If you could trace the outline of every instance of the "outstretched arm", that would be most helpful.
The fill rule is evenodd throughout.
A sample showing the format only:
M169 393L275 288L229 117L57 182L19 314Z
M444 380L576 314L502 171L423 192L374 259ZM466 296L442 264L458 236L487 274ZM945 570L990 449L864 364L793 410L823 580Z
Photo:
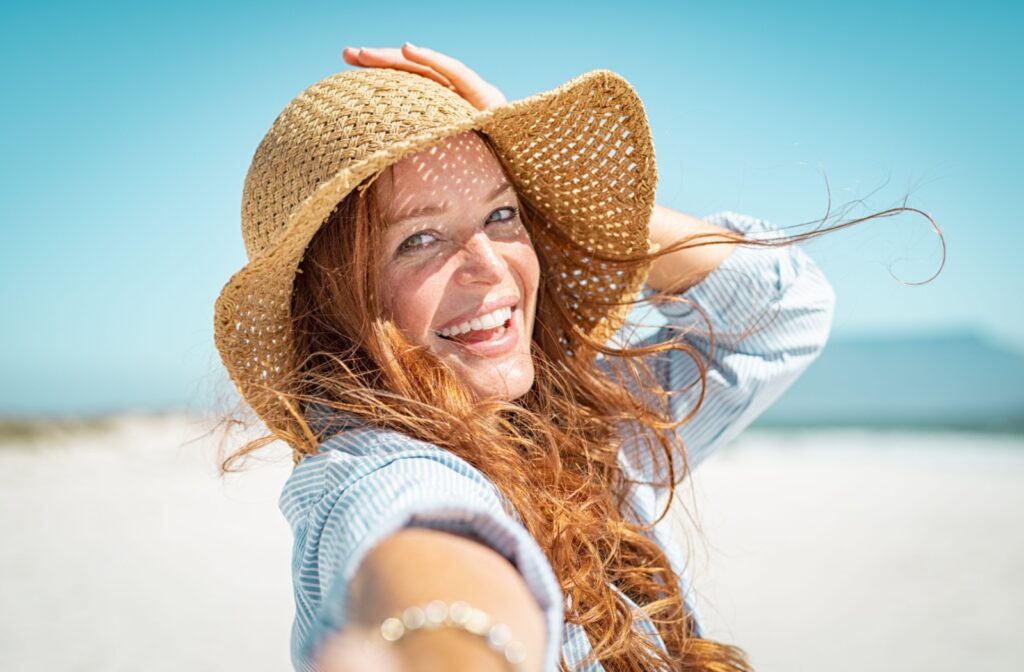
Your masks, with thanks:
M480 637L473 637L454 629L443 629L424 635L410 637L399 645L376 651L366 646L366 641L374 641L374 631L385 618L400 613L409 605L422 605L439 598L450 603L463 599L508 626L529 654L522 669L540 672L545 645L545 627L544 616L519 574L507 560L488 547L462 536L425 528L407 528L379 543L362 562L350 588L353 607L347 631L330 642L320 654L319 662L324 672L365 672L372 669L387 672L411 672L436 669L493 671L500 672L508 667ZM368 657L375 654L384 657L383 663Z
M492 624L504 624L525 655L523 670L538 672L556 669L561 648L565 598L543 550L515 516L510 513L496 488L484 475L448 451L387 430L368 426L337 433L319 455L303 460L293 473L282 497L284 513L294 527L296 543L292 567L297 609L292 638L295 669L317 669L326 672L413 672L432 669L502 670L505 662L477 636L447 628L426 633L413 633L394 644L385 646L379 629L385 618L402 615L405 609L439 600L449 603L461 601L488 614Z

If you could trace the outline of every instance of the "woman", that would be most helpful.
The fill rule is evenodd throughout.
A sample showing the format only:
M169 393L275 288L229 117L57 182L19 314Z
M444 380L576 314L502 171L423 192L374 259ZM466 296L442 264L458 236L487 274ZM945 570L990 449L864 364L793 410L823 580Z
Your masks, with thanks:
M458 61L408 44L400 50L346 49L347 62L365 68L334 75L308 88L282 111L255 154L243 195L243 230L250 262L228 282L217 304L216 337L221 356L244 398L270 429L270 436L245 446L223 466L278 438L294 447L297 465L279 502L295 533L293 661L297 670L402 669L649 670L749 670L741 649L703 638L681 549L666 520L673 488L708 454L737 435L815 359L828 337L835 299L827 280L803 251L762 221L727 212L702 220L653 205L656 173L647 119L633 89L615 74L596 70L549 92L508 104L498 91Z

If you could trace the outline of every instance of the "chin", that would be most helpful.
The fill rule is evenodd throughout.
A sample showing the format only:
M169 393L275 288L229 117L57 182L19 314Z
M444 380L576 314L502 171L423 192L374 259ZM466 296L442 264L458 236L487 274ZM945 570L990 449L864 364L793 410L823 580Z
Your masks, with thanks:
M523 396L532 388L534 381L533 370L531 366L529 371L517 371L506 376L494 377L488 377L484 380L475 380L470 383L477 399L498 399L506 401L513 401Z

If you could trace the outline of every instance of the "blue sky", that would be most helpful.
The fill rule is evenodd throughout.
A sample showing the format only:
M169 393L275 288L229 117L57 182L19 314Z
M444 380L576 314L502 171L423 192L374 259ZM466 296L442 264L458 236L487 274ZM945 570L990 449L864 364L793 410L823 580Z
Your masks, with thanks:
M943 274L924 287L900 284L924 280L938 269L942 251L928 221L911 215L876 221L805 244L837 289L835 336L973 331L1024 352L1024 313L1019 308L1024 279L1018 260L1024 235L1014 198L1022 181L1024 99L1021 3L868 2L864 3L580 3L578 12L560 3L412 4L340 3L175 3L158 6L146 3L6 4L0 13L2 263L0 267L0 376L0 412L65 412L199 405L223 388L224 377L212 341L212 304L227 278L244 263L239 214L242 183L254 149L284 104L308 85L341 68L343 46L397 46L406 40L452 53L502 88L511 100L546 90L590 69L608 68L623 74L639 91L651 119L660 170L659 201L701 215L725 208L765 218L782 227L814 220L825 214L827 178L835 205L865 198L855 215L908 202L934 215L945 233L949 254Z

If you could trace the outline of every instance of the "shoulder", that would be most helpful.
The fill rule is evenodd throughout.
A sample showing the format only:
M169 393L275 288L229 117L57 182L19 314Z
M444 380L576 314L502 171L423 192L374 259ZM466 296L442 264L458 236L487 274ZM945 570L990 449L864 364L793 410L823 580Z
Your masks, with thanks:
M281 510L293 528L297 527L314 508L331 507L344 497L350 503L385 497L400 497L414 485L439 491L457 491L500 505L502 500L500 492L484 474L463 459L436 445L396 431L369 425L358 425L340 431L322 443L317 454L305 457L296 467L284 485L279 502Z

